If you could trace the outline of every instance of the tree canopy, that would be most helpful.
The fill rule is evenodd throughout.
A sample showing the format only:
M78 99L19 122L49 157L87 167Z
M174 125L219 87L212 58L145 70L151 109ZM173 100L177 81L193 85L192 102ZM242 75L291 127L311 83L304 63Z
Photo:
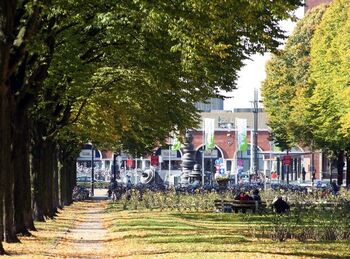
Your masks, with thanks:
M94 1L87 2L82 10L80 1L58 1L60 5L58 19L64 19L57 34L55 50L45 89L51 89L61 85L65 92L63 100L74 99L76 108L71 108L77 112L81 104L87 99L91 105L90 113L84 112L84 116L93 115L84 121L90 133L109 134L102 129L113 130L114 140L124 141L125 146L132 140L138 140L140 145L147 142L148 149L157 142L162 140L175 127L181 131L195 126L198 119L194 105L195 101L202 101L216 94L219 89L230 90L235 89L235 79L244 59L253 53L276 49L283 34L277 22L290 16L289 11L294 10L299 1L279 1L259 3L252 1L237 2L233 1L179 1L150 3L146 1L110 1L98 3ZM107 115L99 114L99 112L115 114L121 118L114 118L111 114L102 124L99 120ZM143 142L141 136L148 132ZM113 140L106 138L104 142Z
M311 62L311 76L315 84L315 88L310 101L312 106L313 125L315 138L326 147L332 150L343 149L348 149L349 142L344 136L348 135L349 124L346 119L349 111L349 92L348 88L349 84L350 68L349 60L350 56L349 42L350 36L350 22L349 18L350 6L350 1L346 0L336 0L331 4L317 30L312 41Z
M289 149L294 145L302 143L312 145L313 133L307 115L308 100L314 86L310 81L310 62L311 40L315 31L319 24L327 6L321 5L308 12L303 19L298 22L291 36L289 37L283 50L273 56L266 66L267 75L262 87L262 94L265 107L268 115L269 125L272 130L272 137L282 149Z

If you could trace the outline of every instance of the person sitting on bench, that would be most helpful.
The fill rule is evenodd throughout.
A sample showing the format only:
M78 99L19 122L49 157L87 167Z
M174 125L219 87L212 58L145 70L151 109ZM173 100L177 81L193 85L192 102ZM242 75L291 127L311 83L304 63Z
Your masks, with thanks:
M235 198L235 200L244 201L252 200L251 199L251 197L247 194L245 192L241 191ZM242 212L244 213L246 212L246 208L242 208ZM236 213L238 212L238 208L234 208L234 209Z

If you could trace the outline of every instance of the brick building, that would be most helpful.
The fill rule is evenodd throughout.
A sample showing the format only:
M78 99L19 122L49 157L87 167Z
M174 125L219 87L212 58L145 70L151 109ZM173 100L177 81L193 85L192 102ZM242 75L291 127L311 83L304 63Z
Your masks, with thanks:
M254 163L252 154L254 146L254 142L252 136L254 136L254 116L253 109L245 108L243 109L236 109L234 112L221 110L201 113L201 123L198 128L193 130L193 142L196 163L204 165L204 170L208 172L215 172L215 161L219 159L223 161L223 169L225 173L234 174L237 172L251 172L253 168L252 165L256 164L255 172L268 175L272 171L276 171L282 181L287 181L287 167L283 166L283 157L287 155L286 151L282 151L275 147L269 139L269 129L267 125L267 118L266 114L262 109L258 109L257 138L257 162ZM289 171L288 180L293 181L299 178L303 167L307 171L306 179L311 179L312 163L313 160L317 180L321 169L320 157L318 154L312 155L309 149L302 147L295 147L288 152L292 159ZM169 161L173 175L176 170L180 170L182 151L170 151L169 146L157 148L156 155L162 156L162 171L167 172L169 167ZM204 118L210 118L214 119L215 130L214 134L215 148L210 151L204 151L204 159L202 156L204 147L203 144L203 124ZM236 118L247 119L247 135L248 149L245 151L237 151L237 134L235 122Z

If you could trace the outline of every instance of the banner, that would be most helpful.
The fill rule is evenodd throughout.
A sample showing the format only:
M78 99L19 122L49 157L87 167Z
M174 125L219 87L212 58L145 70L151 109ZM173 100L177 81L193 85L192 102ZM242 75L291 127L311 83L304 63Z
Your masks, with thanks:
M236 118L237 137L237 143L238 151L246 151L248 147L247 138L247 119L244 119Z
M160 161L159 162L159 157L153 154L151 156L151 166L158 166Z
M214 133L214 119L208 118L204 118L204 124L205 140L205 144L204 142L205 148L206 150L215 148Z
M174 135L172 143L172 150L175 151L180 150L181 148L181 143L176 136L177 135Z

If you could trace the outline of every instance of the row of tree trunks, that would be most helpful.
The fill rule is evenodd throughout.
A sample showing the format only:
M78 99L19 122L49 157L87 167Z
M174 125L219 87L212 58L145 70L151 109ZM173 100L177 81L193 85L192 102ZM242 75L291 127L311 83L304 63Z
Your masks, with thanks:
M47 70L53 54L54 38L51 34L49 60L40 64L34 71L27 73L27 68L34 69L34 59L29 67L27 61L28 53L26 45L41 27L39 23L41 17L42 3L33 3L31 12L26 16L24 10L28 7L26 1L0 0L0 16L2 17L0 25L0 159L0 255L5 253L1 242L18 242L17 233L28 235L35 229L33 218L42 221L47 217L53 217L57 211L59 204L58 194L60 187L58 181L57 155L56 144L42 139L43 134L29 136L32 129L28 119L28 109L33 106L34 96L41 87L40 83L44 81L47 75ZM69 201L69 190L62 188L67 196L66 200ZM24 87L25 83L31 81L30 87ZM22 97L30 95L29 100ZM33 183L31 183L31 169L33 178ZM67 171L67 177L73 174ZM30 152L32 152L32 158L30 161ZM34 145L30 146L33 138ZM52 26L56 24L53 21ZM31 80L27 80L29 76Z
M34 196L34 214L36 220L43 221L47 218L53 218L57 214L59 206L59 198L58 175L58 163L56 143L49 139L43 140L41 133L35 138L32 150L33 160ZM36 125L37 129L37 132L42 132L43 125Z

